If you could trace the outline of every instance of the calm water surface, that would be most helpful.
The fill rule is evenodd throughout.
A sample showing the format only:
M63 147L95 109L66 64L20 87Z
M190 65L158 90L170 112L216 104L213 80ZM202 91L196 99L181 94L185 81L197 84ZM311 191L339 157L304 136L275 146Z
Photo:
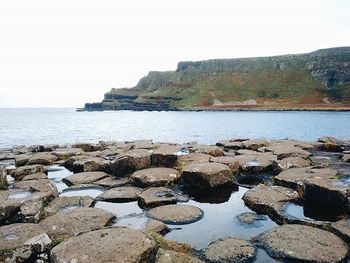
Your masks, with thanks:
M264 137L277 139L289 137L302 140L314 140L322 136L333 136L345 139L350 138L350 112L146 112L118 111L94 112L77 112L71 108L63 108L59 109L0 109L0 148L21 145L56 143L60 144L78 142L96 142L100 140L121 140L152 139L156 141L165 141L180 142L197 141L203 143L214 143L220 140L229 138L246 137L253 138Z

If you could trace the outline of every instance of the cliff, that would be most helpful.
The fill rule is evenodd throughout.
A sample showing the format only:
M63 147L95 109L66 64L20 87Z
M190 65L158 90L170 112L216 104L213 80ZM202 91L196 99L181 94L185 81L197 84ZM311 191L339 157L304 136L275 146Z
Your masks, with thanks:
M305 54L251 58L219 59L191 62L193 61L179 62L176 70L163 72L153 71L141 79L135 87L131 88L113 89L106 93L102 102L94 103L86 103L84 110L181 110L204 109L335 109L350 108L350 47L339 47L337 48L324 49Z

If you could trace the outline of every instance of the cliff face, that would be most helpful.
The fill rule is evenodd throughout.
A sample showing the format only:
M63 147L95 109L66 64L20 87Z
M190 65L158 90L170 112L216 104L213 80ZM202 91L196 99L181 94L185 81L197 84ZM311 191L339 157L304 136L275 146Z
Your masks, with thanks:
M113 89L105 94L104 100L99 103L86 103L85 110L169 110L201 108L240 108L244 107L267 108L287 108L329 107L350 106L350 47L342 47L320 50L306 54L253 58L220 59L192 62L179 62L176 71L157 72L153 71L141 79L134 88Z

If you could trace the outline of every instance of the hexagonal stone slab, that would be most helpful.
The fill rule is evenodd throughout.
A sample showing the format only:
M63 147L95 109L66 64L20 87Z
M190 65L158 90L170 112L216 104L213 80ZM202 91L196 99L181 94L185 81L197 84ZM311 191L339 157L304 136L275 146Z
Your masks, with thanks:
M131 176L131 178L135 184L142 187L151 186L166 186L174 182L179 179L180 175L180 174L177 170L169 168L147 168L149 169L145 169L134 172Z
M185 166L190 164L197 163L209 162L211 157L211 155L202 153L191 153L183 155L182 155L178 157L178 161L181 166Z
M131 182L130 178L127 177L121 178L107 177L100 180L93 182L93 184L101 186L107 188L113 188L123 186L130 183Z
M164 223L169 224L187 224L195 222L201 219L203 215L203 211L197 207L196 207L189 205L177 205L173 204L175 205L167 205L154 208L148 211L147 215L151 218L161 221Z
M67 197L63 196L55 199L46 206L44 210L45 214L45 216L51 216L57 213L58 212L64 211L68 211L72 209L84 207L90 207L93 205L93 201L94 201L91 197L87 196L77 196Z
M178 147L174 145L163 145L158 148L154 150L151 157L152 163L152 165L157 166L168 167L172 167L176 166L178 157L177 150L178 152Z
M204 254L207 260L214 263L231 262L243 263L252 262L255 256L255 250L253 246L250 242L232 237L228 237L226 238L217 240L209 244L208 248L205 250Z
M177 252L169 250L161 249L159 249L157 255L155 263L203 263L205 262L201 260L192 256Z
M32 238L39 235L46 233L38 224L24 223L18 223L16 224L6 225L0 227L0 261L4 263L6 258L11 258L15 250L25 246L26 242Z
M282 172L276 176L275 175L274 180L275 184L296 189L297 189L304 185L304 181L308 178L319 177L332 178L337 177L338 171L331 168L320 168L307 167L303 168L293 168Z
M101 263L122 263L126 262L130 263L149 262L154 262L157 246L154 240L151 239L143 233L139 231L126 228L117 227L117 228L104 229L88 232L68 239L58 245L51 250L51 258L53 263L68 262Z
M170 204L175 204L177 201L177 197L176 195L171 189L163 187L153 187L144 191L138 195L139 198L138 203L140 207L145 208L152 208L158 206Z
M182 176L184 183L186 187L202 188L204 189L221 187L226 186L230 186L234 184L233 179L230 168L226 165L218 163L196 163L198 164L193 164L185 166L182 171Z
M279 174L280 172L285 171L292 168L298 168L307 167L311 165L313 163L308 159L304 159L300 157L288 157L281 160L277 160L272 162L273 171L275 174Z
M14 180L20 180L25 176L27 175L41 172L47 174L47 170L44 166L40 165L27 165L29 166L25 166L19 167L15 169L10 172L10 175L16 179Z
M142 149L139 149L135 150L131 150L118 156L115 160L111 162L110 167L111 171L114 176L121 177L134 172L134 171L147 168L151 166L151 152L148 150Z
M259 246L261 246L267 251L270 256L282 259L283 260L296 260L304 262L313 262L332 263L345 261L348 252L348 248L345 242L335 235L327 231L308 226L295 224L291 225L285 225L274 228L263 233L255 238Z
M110 189L106 191L97 197L97 200L103 201L114 202L126 202L135 201L138 199L138 195L141 193L141 189L137 187L132 187L127 186L123 187L118 187Z
M49 235L52 238L69 237L80 233L97 229L104 227L114 219L115 215L104 210L96 208L78 208L65 212L56 213L56 214L41 221L39 224Z
M81 173L77 173L63 178L63 181L68 185L85 184L89 184L104 178L109 176L109 175L103 172L83 172Z

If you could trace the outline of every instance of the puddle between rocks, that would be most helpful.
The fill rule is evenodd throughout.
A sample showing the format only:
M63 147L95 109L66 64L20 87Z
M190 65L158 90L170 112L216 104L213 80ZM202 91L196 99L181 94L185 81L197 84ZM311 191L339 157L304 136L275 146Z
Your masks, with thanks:
M86 188L84 189L71 189L73 190L68 189L64 190L59 196L90 196L91 198L95 198L104 192L100 189L96 188Z

